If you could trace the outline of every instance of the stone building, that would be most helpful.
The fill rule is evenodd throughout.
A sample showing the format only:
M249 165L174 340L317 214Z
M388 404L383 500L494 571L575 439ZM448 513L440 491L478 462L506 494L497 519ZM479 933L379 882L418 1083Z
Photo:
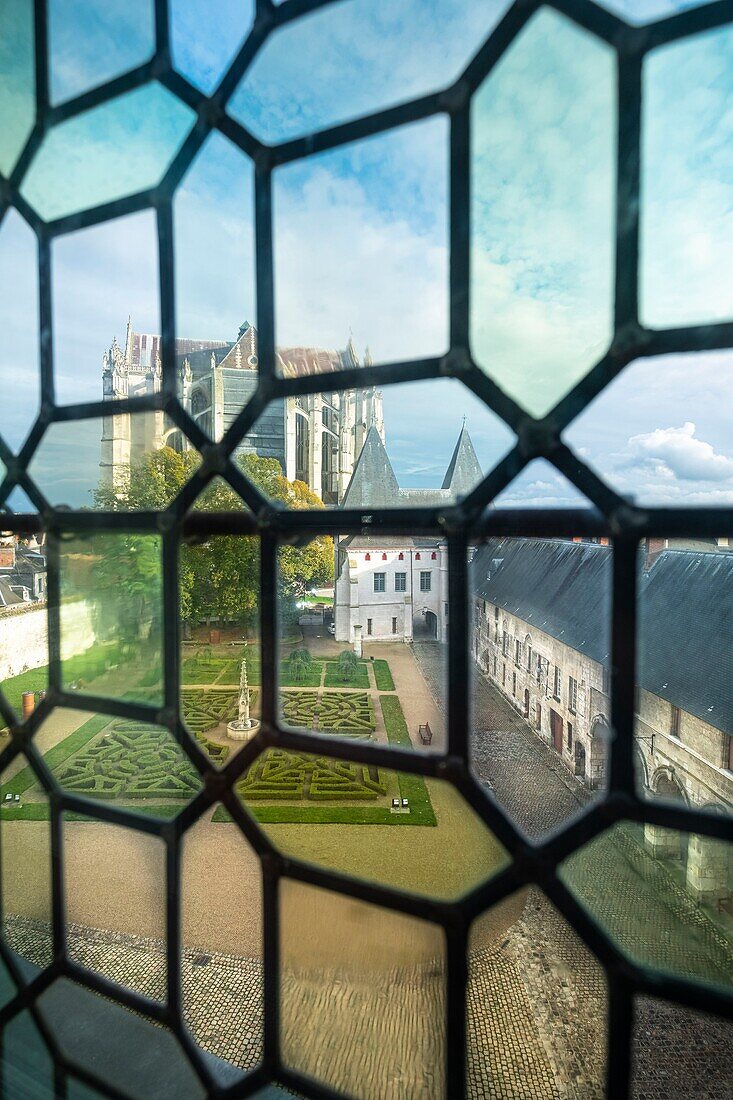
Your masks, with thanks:
M506 538L488 540L473 559L474 593L473 654L480 670L505 694L537 734L552 747L570 772L593 788L603 784L610 729L609 635L612 550L606 546L574 541ZM636 780L647 796L678 800L695 807L733 813L733 683L730 638L731 597L733 590L733 554L712 545L705 550L675 549L647 544L639 581L639 633L635 737ZM722 903L730 898L733 887L729 854L719 841L646 826L646 841L655 854L683 862L689 887L700 899Z
M26 539L21 539L17 534L0 535L0 608L10 607L46 600L46 555L44 547L34 535Z
M420 636L446 642L449 616L448 595L448 550L444 539L406 536L354 536L336 540L335 635L337 640L358 645L360 640L410 642ZM343 507L361 508L449 503L473 489L483 475L468 432L464 424L441 487L437 489L404 489L399 486L382 438L374 427L370 428L343 501Z
M247 435L237 450L279 460L287 479L304 481L327 506L341 503L370 426L384 439L382 394L372 386L364 389L334 393L325 391L271 402ZM256 389L258 375L257 332L249 323L243 324L235 342L176 340L180 399L187 412L212 439L221 439ZM120 413L104 418L101 461L103 483L112 484L119 473L146 453L167 444L180 451L190 446L175 425L167 424L162 412L140 418ZM159 392L161 385L160 336L135 332L128 321L124 352L114 340L103 360L103 397L110 400ZM277 349L277 368L285 378L324 373L324 386L331 371L362 366L351 339L344 350L298 347ZM367 348L363 365L372 363Z

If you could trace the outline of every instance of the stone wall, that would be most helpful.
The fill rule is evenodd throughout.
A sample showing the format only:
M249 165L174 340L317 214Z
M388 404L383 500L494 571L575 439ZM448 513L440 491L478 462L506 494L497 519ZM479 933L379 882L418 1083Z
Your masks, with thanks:
M32 604L19 608L12 608L0 613L0 682L28 670L48 664L47 621L47 612L45 604ZM89 606L86 601L77 601L64 606L64 628L62 642L62 656L66 658L81 653L92 645L95 639Z

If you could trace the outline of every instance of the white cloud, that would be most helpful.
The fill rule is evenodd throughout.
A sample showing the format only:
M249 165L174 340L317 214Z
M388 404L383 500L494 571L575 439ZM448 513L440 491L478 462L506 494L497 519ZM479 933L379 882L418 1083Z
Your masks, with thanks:
M733 479L733 459L715 451L712 445L696 437L696 425L688 420L681 427L659 428L650 432L632 436L628 442L628 453L632 459L654 463L655 471L664 477L672 477L690 481L721 481Z

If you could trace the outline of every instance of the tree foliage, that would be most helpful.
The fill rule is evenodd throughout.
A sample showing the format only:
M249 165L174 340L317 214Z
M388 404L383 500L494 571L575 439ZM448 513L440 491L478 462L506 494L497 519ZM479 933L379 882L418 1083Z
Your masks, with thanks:
M358 659L352 650L344 650L339 655L337 663L338 672L340 679L344 682L352 682L356 676L358 665Z
M185 621L217 620L247 623L252 619L259 603L259 539L255 536L223 536L182 544L179 571L181 617ZM180 453L167 446L143 455L141 460L122 470L116 485L100 487L95 496L96 505L112 511L164 510L193 474L200 460L196 451ZM282 546L279 555L280 598L285 612L311 586L333 583L333 543L329 536L320 536L304 546ZM317 496L301 481L290 482L284 477L279 461L245 454L236 460L244 476L277 505L298 509L324 507ZM217 478L209 483L196 502L196 510L215 512L241 511L246 505L223 478ZM121 591L131 594L144 579L135 569L135 548L141 536L127 535L122 539L126 562ZM107 574L115 572L115 561L110 559L102 568Z

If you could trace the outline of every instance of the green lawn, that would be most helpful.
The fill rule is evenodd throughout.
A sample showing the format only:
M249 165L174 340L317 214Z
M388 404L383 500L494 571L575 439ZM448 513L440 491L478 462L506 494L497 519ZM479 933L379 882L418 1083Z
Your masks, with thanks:
M352 679L348 680L343 679L339 672L338 661L326 661L326 668L325 687L355 688L368 689L370 686L367 663L366 661L360 661L355 667L355 674Z
M387 661L383 659L374 659L373 666L377 690L391 692L395 690L395 686L389 665Z

